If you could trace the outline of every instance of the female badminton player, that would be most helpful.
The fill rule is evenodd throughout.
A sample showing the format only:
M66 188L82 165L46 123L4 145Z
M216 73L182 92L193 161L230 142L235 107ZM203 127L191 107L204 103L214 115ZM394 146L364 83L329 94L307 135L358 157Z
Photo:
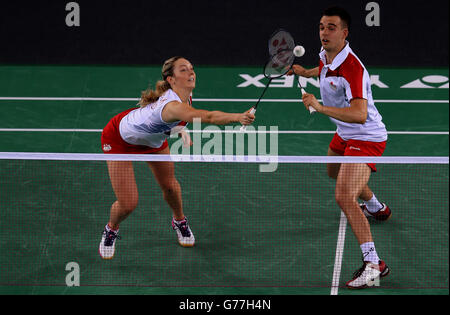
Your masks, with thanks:
M104 153L117 154L170 154L167 139L173 132L182 133L184 145L192 145L190 136L181 129L188 123L192 123L194 118L198 118L204 123L225 125L230 123L251 124L255 117L249 110L243 113L229 113L196 109L191 106L191 96L196 84L196 75L192 64L183 57L176 56L166 60L162 68L162 80L157 82L155 90L149 89L143 92L138 107L129 109L113 117L103 130L101 138L102 149ZM113 258L115 250L115 243L118 238L119 226L136 207L138 202L138 192L134 174L133 166L131 161L107 161L108 170L112 186L117 199L111 206L109 220L104 229L99 247L99 253L102 258L107 259ZM194 246L195 239L183 211L180 183L175 179L173 162L147 162L162 190L164 199L173 212L172 225L177 234L179 244L184 247Z

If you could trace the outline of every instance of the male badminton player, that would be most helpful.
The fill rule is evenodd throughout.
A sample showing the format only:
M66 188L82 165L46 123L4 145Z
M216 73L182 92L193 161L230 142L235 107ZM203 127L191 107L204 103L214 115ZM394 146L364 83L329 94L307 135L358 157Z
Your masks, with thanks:
M189 122L193 122L194 118L200 118L203 123L220 124L239 123L243 125L250 125L254 120L255 116L248 111L243 113L227 113L216 111L199 110L191 107L191 95L196 83L196 75L192 64L184 58L177 56L166 60L162 68L162 80L156 82L156 90L148 89L142 93L139 107L128 109L112 118L103 130L101 138L102 149L104 153L125 154L170 154L167 139L172 132L182 132L185 145L192 145L191 139L187 133L179 130ZM99 248L100 256L105 259L111 259L115 251L115 242L118 237L119 225L136 208L138 201L138 192L134 174L133 166L131 161L108 161L107 164L111 183L117 199L111 206L109 222L105 226ZM172 227L176 231L179 244L185 247L192 247L195 243L195 239L183 211L180 185L174 174L174 166L172 162L147 162L163 192L163 197L173 212Z
M328 156L381 156L385 149L387 138L387 132L381 116L374 104L372 96L370 77L365 67L349 46L347 39L351 22L351 17L345 10L339 7L330 7L324 11L319 23L319 34L322 46L320 54L319 66L312 69L306 69L299 65L294 65L290 75L295 74L306 77L320 77L320 89L323 105L318 102L314 95L306 93L302 97L304 104L308 109L310 105L318 112L328 116L337 126L337 131L329 146L328 151ZM363 255L363 265L346 284L348 288L363 288L369 286L376 278L385 276L389 273L389 269L379 257L376 251L369 224L366 216L383 221L387 220L391 215L391 211L387 205L380 202L368 186L368 182L372 171L376 172L375 164L342 164L327 164L328 175L336 180L335 197L338 204L345 214L360 245ZM358 202L358 197L364 201L360 206Z

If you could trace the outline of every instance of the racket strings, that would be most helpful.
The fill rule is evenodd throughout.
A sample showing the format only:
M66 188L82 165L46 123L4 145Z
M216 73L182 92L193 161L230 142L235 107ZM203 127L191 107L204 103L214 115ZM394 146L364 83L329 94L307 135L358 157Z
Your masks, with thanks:
M294 61L295 57L292 51L284 50L272 56L265 66L264 71L264 75L268 78L280 77L286 74L292 66Z
M270 38L268 43L269 49L269 55L272 56L277 54L282 50L293 50L295 46L295 43L293 38L290 34L290 33L282 29L280 29L275 32L274 32Z
M264 68L264 75L270 80L274 78L280 77L284 75L289 71L293 64L295 59L295 55L293 53L293 48L295 47L295 43L293 38L290 33L282 29L280 29L274 32L268 42L270 59L266 64Z

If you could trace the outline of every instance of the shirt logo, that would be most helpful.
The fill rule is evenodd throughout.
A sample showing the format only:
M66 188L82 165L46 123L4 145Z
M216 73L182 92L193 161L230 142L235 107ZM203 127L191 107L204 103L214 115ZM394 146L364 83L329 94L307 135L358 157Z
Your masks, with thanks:
M337 86L332 82L334 81L330 81L330 87L334 90L336 91L337 90Z
M103 147L103 151L106 152L110 151L112 149L110 145L108 144L104 144Z

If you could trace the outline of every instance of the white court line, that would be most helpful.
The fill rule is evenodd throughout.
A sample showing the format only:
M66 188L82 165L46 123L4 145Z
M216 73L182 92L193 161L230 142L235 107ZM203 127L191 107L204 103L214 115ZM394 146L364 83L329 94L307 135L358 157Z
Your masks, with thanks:
M0 128L0 132L87 132L85 133L94 132L102 132L102 129L72 129L38 128ZM334 134L336 131L318 131L308 130L304 131L288 130L247 130L246 133L267 134ZM438 132L418 131L388 131L388 134L405 135L449 135L449 131ZM242 133L238 130L210 130L206 129L202 130L190 130L186 129L185 131L191 133L219 133L223 134L234 133L239 134Z
M19 100L22 101L131 101L135 102L139 101L139 98L117 98L95 97L0 97L0 101L8 100L11 101ZM423 103L448 104L450 100L375 100L375 103ZM259 99L242 99L238 98L234 99L230 98L193 98L193 102L255 102ZM261 102L291 103L296 103L301 102L301 99L262 99ZM320 98L318 101L322 101Z
M347 224L347 219L343 212L341 211L340 221L339 226L338 238L336 247L335 260L332 280L331 289L330 295L337 295L338 293L339 283L342 263L343 253L345 241L345 237Z

